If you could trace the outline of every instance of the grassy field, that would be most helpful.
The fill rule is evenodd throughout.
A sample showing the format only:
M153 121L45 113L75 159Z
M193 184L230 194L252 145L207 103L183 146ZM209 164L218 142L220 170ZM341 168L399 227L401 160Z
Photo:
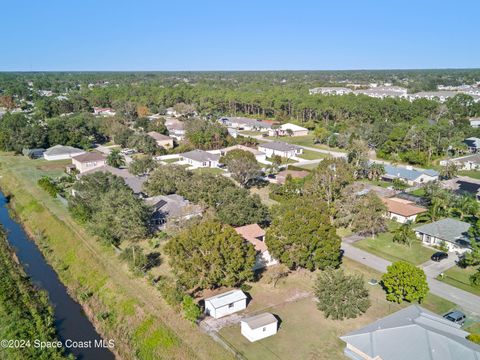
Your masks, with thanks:
M462 176L467 176L475 179L480 180L480 171L459 171L459 173L458 174Z
M163 162L168 163L173 163L178 162L180 158L171 158L173 159L168 159L162 160Z
M198 168L193 170L193 172L200 173L205 173L217 175L217 174L221 174L225 173L225 171L219 168L212 168L208 167L206 168Z
M429 260L431 256L435 251L422 245L419 241L415 241L410 248L404 245L399 244L392 241L393 236L392 231L380 234L373 239L369 237L354 243L354 246L369 252L385 259L393 262L401 260L405 260L415 265L421 264Z
M330 147L326 146L328 145L314 143L314 136L312 135L305 135L307 136L288 137L290 136L278 137L267 137L267 140L268 139L285 142L302 146L311 147L321 149L335 151L344 152L346 151L338 148Z
M439 277L437 279L444 282L461 289L472 293L480 296L480 288L478 288L471 286L469 279L470 276L477 271L477 267L462 268L458 266L454 266L446 271L443 278Z
M329 156L328 155L328 154L321 153L314 151L306 149L304 149L302 154L300 155L298 155L298 157L306 160L311 160L322 159Z
M253 285L251 292L252 299L247 311L250 315L266 311L278 316L281 320L278 333L271 337L251 343L240 334L240 324L223 328L219 333L248 359L313 359L317 360L346 359L343 355L344 343L337 337L364 326L380 318L400 309L408 304L398 304L385 301L385 292L378 286L367 285L370 293L371 306L367 312L359 318L340 321L326 319L321 312L317 310L313 296L310 292L315 277L314 273L300 271L290 276L275 288L261 281ZM381 274L358 263L345 258L343 267L347 273L362 274L366 281L371 278L380 278ZM454 304L434 296L428 296L423 306L440 314L444 313L453 308ZM284 299L284 303L277 303L280 298Z
M80 302L100 333L106 338L115 339L115 350L122 359L229 359L233 357L208 336L186 321L162 300L157 290L143 279L134 277L128 270L126 265L118 259L111 247L104 246L86 232L84 228L72 220L66 208L57 200L52 198L37 186L36 182L42 175L57 176L62 174L65 162L49 162L42 160L31 160L23 157L0 154L0 188L7 194L12 194L12 206L28 232L36 239L48 261L57 271L61 280L68 288L70 293Z
M305 164L303 165L298 165L297 167L308 170L312 170L318 167L318 164Z

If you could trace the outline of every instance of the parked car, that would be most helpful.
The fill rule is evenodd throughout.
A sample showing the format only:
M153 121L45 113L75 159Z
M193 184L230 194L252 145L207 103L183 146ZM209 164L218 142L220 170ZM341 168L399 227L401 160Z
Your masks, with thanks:
M431 260L438 262L439 262L444 259L447 259L448 257L448 253L444 252L436 252L431 256Z
M462 325L465 323L466 315L459 311L452 311L443 316L444 318L457 324Z

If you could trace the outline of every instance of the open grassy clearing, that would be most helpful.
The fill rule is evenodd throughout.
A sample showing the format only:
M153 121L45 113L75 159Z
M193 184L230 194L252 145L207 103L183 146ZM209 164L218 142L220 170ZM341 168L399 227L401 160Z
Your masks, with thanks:
M338 337L409 305L405 303L401 304L392 303L385 300L385 294L381 287L367 285L370 292L371 308L360 318L341 321L326 319L321 312L317 310L315 301L311 292L316 273L306 271L299 271L292 274L275 288L261 280L253 285L251 292L252 300L247 309L247 313L254 314L268 311L276 315L282 320L277 334L271 337L251 343L240 334L240 325L238 324L224 328L219 333L248 359L344 359L343 352L344 344ZM343 267L347 273L363 275L366 282L371 278L379 279L382 274L348 259L344 259ZM427 308L440 314L444 313L454 308L454 304L430 294L423 305Z
M470 283L469 278L472 275L477 271L477 267L462 268L458 266L455 266L444 272L444 278L438 277L437 279L455 287L459 288L466 291L480 296L480 288L473 287Z
M117 258L112 248L102 245L79 225L72 220L66 208L57 200L50 197L36 185L36 181L44 175L57 176L62 174L56 163L3 154L0 157L0 186L5 193L13 194L12 205L28 232L35 235L42 234L44 239L39 241L39 245L50 264L56 269L62 282L68 287L70 292L84 307L89 317L103 336L116 340L116 352L124 359L192 359L196 358L209 359L227 359L232 357L207 335L202 333L164 303L158 292L142 278L135 278L128 270L126 265Z
M458 175L470 177L474 179L480 180L480 171L476 171L472 170L473 171L459 171Z
M312 170L318 167L318 164L305 164L303 165L295 165L296 167L308 170Z
M354 243L354 246L369 252L392 262L403 260L407 261L415 265L419 265L429 260L431 256L435 251L422 245L420 241L414 241L411 248L401 244L395 243L392 241L393 235L393 230L399 225L391 223L389 231L378 235L374 238L369 237Z
M160 160L166 163L175 163L179 161L181 159L179 158L174 158L170 159Z
M297 136L269 137L266 138L272 140L285 142L302 146L311 147L326 150L336 151L341 152L345 152L345 150L328 146L323 144L314 143L314 135L307 135L305 136Z
M259 195L260 199L261 199L262 203L269 207L270 207L279 203L269 197L270 190L269 186L258 188L260 187L253 187L250 189L250 193Z
M313 160L322 159L327 157L330 155L322 153L306 149L304 149L302 154L300 155L298 155L298 157L306 160Z

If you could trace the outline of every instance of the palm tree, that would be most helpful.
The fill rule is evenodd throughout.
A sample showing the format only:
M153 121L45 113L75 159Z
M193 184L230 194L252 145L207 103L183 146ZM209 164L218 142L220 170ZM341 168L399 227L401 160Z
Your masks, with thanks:
M478 213L479 207L478 202L472 197L468 195L464 195L459 197L458 197L454 204L452 211L453 212L459 215L460 219L463 220L464 218L473 216Z
M118 149L113 149L107 157L106 162L108 165L113 167L118 168L125 165L125 161L124 158Z
M393 242L397 242L401 244L406 245L410 248L413 242L417 239L411 223L412 222L408 221L407 222L403 224L394 231Z
M368 179L371 180L378 180L381 176L385 174L385 169L383 164L377 163L372 163L369 168L368 171Z

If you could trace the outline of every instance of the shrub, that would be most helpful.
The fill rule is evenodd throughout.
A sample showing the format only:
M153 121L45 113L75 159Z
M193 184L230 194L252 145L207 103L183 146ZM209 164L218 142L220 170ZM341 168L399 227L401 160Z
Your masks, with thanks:
M202 312L199 306L197 305L192 297L188 295L183 296L182 304L182 308L184 313L184 317L188 320L194 323L195 323L197 319L201 316Z
M387 267L387 273L383 274L382 279L382 284L387 293L387 300L399 303L404 301L413 302L415 301L422 302L429 290L425 274L423 270L405 261L398 261Z
M475 334L471 333L473 334L469 334L466 338L471 341L475 343L480 344L480 334Z
M44 190L52 197L56 197L60 190L53 179L50 178L45 176L38 180L38 185Z

